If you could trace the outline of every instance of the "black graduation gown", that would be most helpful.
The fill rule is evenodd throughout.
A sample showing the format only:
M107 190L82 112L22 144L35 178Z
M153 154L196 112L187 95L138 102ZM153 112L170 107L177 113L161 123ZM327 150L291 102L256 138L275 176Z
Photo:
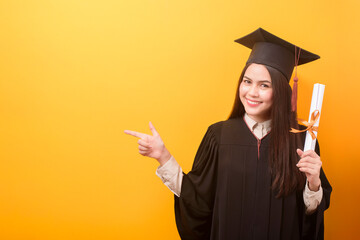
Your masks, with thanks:
M192 170L183 177L180 197L175 196L175 212L177 228L182 239L190 240L194 239L229 240L266 239L273 240L324 239L324 212L329 206L331 187L323 171L321 169L321 179L323 191L323 198L315 213L311 215L305 215L305 208L302 191L295 192L287 197L277 198L271 188L271 178L268 161L269 143L270 133L259 141L247 126L243 118L238 118L217 123L209 127L201 143L195 158ZM319 147L315 148L319 155Z

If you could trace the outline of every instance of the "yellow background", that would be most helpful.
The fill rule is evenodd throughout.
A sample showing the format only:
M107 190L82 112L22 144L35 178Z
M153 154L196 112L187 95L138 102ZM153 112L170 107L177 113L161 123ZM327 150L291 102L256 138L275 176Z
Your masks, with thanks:
M192 0L120 0L35 0L29 1L1 0L0 5L0 240L115 239L178 239L173 210L173 195L155 175L156 161L138 156L136 139L123 134L125 128L149 133L148 122L152 121L170 150L186 172L191 168L193 157L209 124L226 119L231 109L239 76L250 51L232 41L261 27L321 56L320 60L299 68L299 117L308 118L313 83L326 83L326 88L319 135L321 145L323 166L334 189L330 208L325 214L325 239L356 239L359 234L359 202L360 198L358 170L360 166L358 150L360 89L359 70L360 5L358 0L285 1L249 0L226 1Z

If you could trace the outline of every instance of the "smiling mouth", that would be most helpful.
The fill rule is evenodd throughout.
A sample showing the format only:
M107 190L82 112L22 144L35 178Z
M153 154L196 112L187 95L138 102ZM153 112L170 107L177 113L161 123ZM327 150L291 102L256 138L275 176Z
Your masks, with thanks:
M249 104L252 105L257 105L261 103L262 102L256 101L251 101L253 100L246 99Z

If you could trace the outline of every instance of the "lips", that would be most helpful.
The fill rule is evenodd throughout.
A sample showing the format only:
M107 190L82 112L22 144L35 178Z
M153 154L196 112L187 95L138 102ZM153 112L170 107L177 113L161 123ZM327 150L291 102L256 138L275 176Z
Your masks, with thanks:
M254 107L259 105L261 102L260 101L256 101L247 99L246 100L249 106L254 106Z

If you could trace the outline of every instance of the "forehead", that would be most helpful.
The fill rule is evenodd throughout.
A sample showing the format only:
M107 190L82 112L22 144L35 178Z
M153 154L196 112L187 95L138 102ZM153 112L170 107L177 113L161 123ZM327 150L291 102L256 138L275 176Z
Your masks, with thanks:
M258 81L270 81L271 83L271 77L269 72L265 66L260 64L257 64L253 63L247 68L245 72L244 77L250 78L251 80Z

